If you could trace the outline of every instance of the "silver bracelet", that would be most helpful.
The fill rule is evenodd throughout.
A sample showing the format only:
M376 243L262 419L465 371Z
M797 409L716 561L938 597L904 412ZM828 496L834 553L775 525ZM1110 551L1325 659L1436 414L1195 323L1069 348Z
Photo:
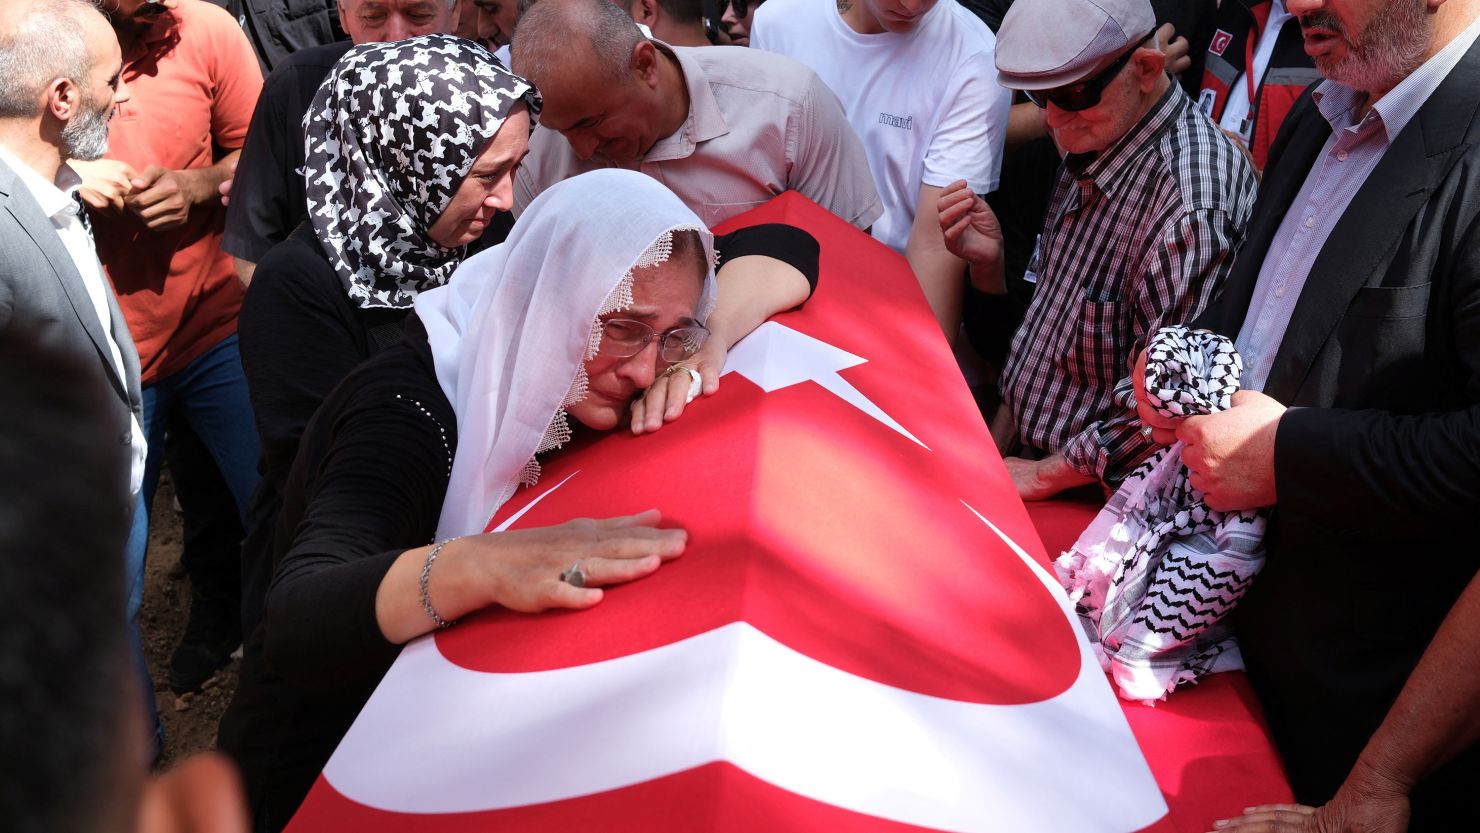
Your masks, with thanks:
M432 567L443 547L459 538L454 537L435 544L429 552L421 572L419 582L420 598L425 611L438 628L445 629L456 624L456 620L452 621L444 620L435 610L431 602L429 592L429 578Z

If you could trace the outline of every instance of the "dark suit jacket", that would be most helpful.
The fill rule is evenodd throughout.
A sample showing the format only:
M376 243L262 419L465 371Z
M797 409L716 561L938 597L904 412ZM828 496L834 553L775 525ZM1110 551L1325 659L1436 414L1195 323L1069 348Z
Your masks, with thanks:
M117 394L109 413L97 415L99 428L118 438L120 451L126 460L131 458L131 417L138 416L142 425L139 363L135 349L112 290L105 281L111 333L121 352L126 375L120 379L103 329L86 288L59 234L15 172L0 160L0 331L23 324L40 340L43 347L69 353L96 369L103 380ZM128 482L120 484L121 510L129 513ZM118 467L127 476L129 464Z
M1249 669L1301 800L1318 804L1330 797L1393 700L1446 612L1480 563L1480 252L1480 49L1477 43L1406 126L1349 205L1311 269L1264 391L1292 409L1279 422L1275 454L1277 505L1269 530L1267 565L1236 613ZM1307 94L1294 108L1276 142L1244 244L1220 300L1198 323L1235 337L1243 325L1260 267L1274 234L1331 132ZM1480 788L1476 749L1430 787L1452 776Z
M338 18L336 0L225 0L209 0L223 6L240 22L253 45L265 76L298 50L343 40L346 36Z

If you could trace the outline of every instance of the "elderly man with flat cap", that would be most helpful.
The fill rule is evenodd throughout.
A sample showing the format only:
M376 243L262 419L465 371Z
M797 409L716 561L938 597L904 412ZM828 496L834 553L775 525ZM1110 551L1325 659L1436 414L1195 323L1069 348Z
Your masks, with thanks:
M1141 432L1130 393L1130 362L1161 325L1188 320L1211 301L1228 272L1253 205L1256 183L1251 164L1165 73L1163 54L1154 41L1155 19L1149 0L1018 0L1003 20L995 56L1000 84L1026 93L1043 111L1044 124L1064 159L1027 277L1037 285L1031 305L1013 339L999 384L1003 402L994 433L1021 496L1039 500L1081 483L1117 483L1151 450L1152 442ZM973 283L985 292L1004 292L1001 234L991 210L961 182L946 188L939 201L940 223L948 249L969 262Z

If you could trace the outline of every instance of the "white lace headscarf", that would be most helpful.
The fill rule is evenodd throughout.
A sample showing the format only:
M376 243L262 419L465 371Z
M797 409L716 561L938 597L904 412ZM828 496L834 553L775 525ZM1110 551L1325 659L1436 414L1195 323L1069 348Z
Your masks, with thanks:
M634 270L665 261L674 230L698 230L709 264L713 262L713 240L697 216L664 186L644 174L609 168L568 179L543 192L521 216L506 242L463 262L447 286L420 293L414 307L427 330L438 382L456 412L458 436L450 480L436 532L437 540L484 531L491 516L521 483L530 484L539 475L535 455L563 443L570 435L564 408L586 396L585 361L596 354L601 332L597 316L632 305ZM715 302L713 268L709 268L696 317L706 319Z

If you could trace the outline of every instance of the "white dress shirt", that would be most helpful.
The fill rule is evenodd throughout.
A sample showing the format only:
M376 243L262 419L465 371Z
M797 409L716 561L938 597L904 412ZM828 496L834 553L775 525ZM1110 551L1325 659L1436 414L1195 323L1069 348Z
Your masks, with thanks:
M107 303L108 286L91 237L80 216L81 206L75 196L83 180L74 170L65 163L60 167L55 182L49 182L0 143L0 157L15 173L55 228L85 286L91 305L105 335L115 370L120 380L126 379L121 351L113 335L113 327ZM136 414L132 419L130 494L136 497L142 482L147 442ZM116 326L126 327L125 322L119 321Z

